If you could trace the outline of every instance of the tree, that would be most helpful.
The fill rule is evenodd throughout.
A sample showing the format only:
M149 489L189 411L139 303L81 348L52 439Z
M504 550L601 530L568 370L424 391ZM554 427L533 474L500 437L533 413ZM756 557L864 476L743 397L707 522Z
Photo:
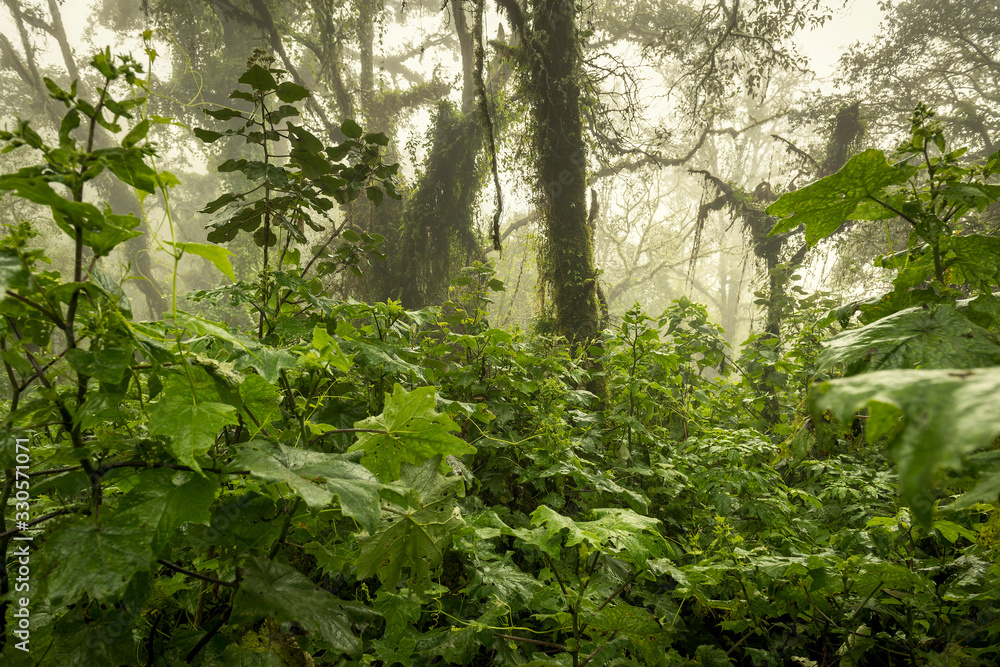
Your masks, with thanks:
M755 95L763 94L773 70L801 67L802 61L786 43L795 29L824 21L820 0L789 3L706 3L698 9L683 3L604 3L586 14L586 26L580 26L581 11L570 2L529 2L526 13L512 0L499 2L520 44L515 53L531 113L535 187L546 244L542 252L540 272L555 331L576 342L595 337L600 324L598 286L587 196L589 143L609 171L661 163L664 138L673 134L659 127L640 137L635 83L627 66L605 55L611 45L635 44L660 57L662 64L676 66L673 89L685 99L694 118L734 90L734 82ZM608 96L617 81L628 93ZM692 151L680 163L691 158L705 136L702 131Z
M50 97L45 79L50 78L56 83L68 87L71 82L78 81L81 92L91 83L81 79L73 51L66 34L59 3L54 0L47 0L44 8L23 0L2 0L17 28L20 50L4 35L0 35L0 65L13 74L19 94L4 97L9 115L19 114L25 106L41 112L35 117L36 127L55 129L58 124L60 110ZM136 277L141 279L133 282L144 296L150 315L161 313L166 304L155 276L151 260L147 221L143 220L142 226L143 234L138 235L125 246L125 255ZM101 183L102 194L116 211L140 214L135 193L114 178ZM55 41L62 59L61 66L46 71L38 53L50 39ZM32 39L32 31L42 39Z
M841 79L848 97L856 97L864 103L872 129L891 141L903 138L909 129L908 116L919 102L938 109L940 120L957 141L969 144L970 157L985 156L997 150L1000 125L1000 69L1000 27L996 21L997 3L991 0L906 0L901 2L883 3L886 16L880 29L870 43L855 45L840 62Z
M588 214L587 181L587 147L583 124L581 47L576 26L577 8L571 0L536 0L529 4L526 16L514 2L503 3L509 19L520 38L519 58L532 116L531 125L536 190L546 242L541 261L541 273L545 289L550 292L554 331L577 343L596 338L601 327L593 246L593 233Z

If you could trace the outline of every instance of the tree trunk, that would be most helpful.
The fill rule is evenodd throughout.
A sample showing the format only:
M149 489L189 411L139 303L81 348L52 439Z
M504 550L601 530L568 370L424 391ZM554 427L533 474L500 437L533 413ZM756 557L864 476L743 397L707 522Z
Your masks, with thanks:
M475 63L473 35L468 25L467 17L461 0L451 0L451 6L455 25L455 29L460 46L463 74L462 78L463 84L461 111L463 115L472 112L475 99L475 88L474 69Z
M580 45L576 30L576 8L571 0L535 0L532 14L532 43L528 48L534 61L528 73L533 93L533 136L538 189L541 195L540 207L547 244L542 257L542 277L550 294L556 332L575 344L598 337L600 320L593 247L588 219L586 177L586 146L583 136L580 80L581 76Z

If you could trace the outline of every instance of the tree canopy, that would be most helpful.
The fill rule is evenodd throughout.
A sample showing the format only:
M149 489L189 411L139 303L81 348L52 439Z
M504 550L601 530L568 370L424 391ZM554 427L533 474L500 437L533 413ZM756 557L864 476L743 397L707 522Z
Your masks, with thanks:
M994 123L996 30L988 2L887 1L883 32L844 55L839 89L816 87L798 47L839 8L821 0L631 3L544 0L426 4L275 0L106 0L86 6L46 0L4 0L0 46L0 353L0 660L15 665L560 665L995 665L1000 581L1000 239L996 236L1000 170ZM87 33L75 22L89 10L101 19Z

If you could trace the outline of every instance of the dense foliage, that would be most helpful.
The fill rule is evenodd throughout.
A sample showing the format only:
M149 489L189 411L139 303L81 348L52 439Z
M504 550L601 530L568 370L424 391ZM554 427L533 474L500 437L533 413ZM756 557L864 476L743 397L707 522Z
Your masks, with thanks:
M209 238L219 243L250 234L245 251L258 279L235 282L228 251L218 245L175 242L165 248L174 263L208 260L231 281L189 297L200 313L182 311L178 294L162 321L137 322L120 284L101 268L100 258L136 233L140 219L88 203L90 182L110 175L134 189L144 204L169 210L173 175L157 170L148 128L170 120L143 114L147 82L137 62L104 52L92 61L106 81L95 102L49 84L67 110L57 137L42 137L25 121L1 135L6 150L31 149L37 164L0 177L0 190L46 208L74 248L71 276L53 269L29 223L7 229L0 250L0 347L9 385L0 461L4 471L2 552L11 563L31 536L29 569L2 578L5 664L100 665L526 664L531 665L989 665L998 659L1000 542L997 397L1000 361L1000 245L975 233L976 216L999 198L1000 155L974 166L950 149L930 110L917 109L910 140L891 158L874 149L854 157L840 172L781 198L769 208L783 234L804 223L810 243L831 234L846 220L905 219L914 229L906 249L879 261L898 272L892 293L830 311L822 297L786 289L780 346L753 338L735 352L701 306L682 299L655 317L634 306L590 348L490 326L485 307L503 285L480 263L453 279L447 304L411 311L392 301L368 304L334 299L324 278L353 267L380 242L323 216L364 196L373 204L394 193L394 168L381 159L385 137L345 120L337 146L290 122L308 92L260 57L250 61L232 107L208 112L220 125L195 131L204 142L242 136L245 152L220 168L243 175L249 187L220 195L205 210L221 214ZM99 127L121 137L113 147L95 147ZM585 390L598 372L608 388L604 399ZM305 252L305 226L314 226L324 241Z

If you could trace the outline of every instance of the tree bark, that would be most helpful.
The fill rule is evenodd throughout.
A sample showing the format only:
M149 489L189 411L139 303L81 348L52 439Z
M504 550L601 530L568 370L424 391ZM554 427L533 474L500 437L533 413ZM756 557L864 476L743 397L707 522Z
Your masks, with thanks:
M462 114L469 114L473 109L476 91L475 87L474 70L475 62L473 36L468 24L467 17L461 0L451 0L451 6L461 53L461 60L463 68Z
M593 246L588 218L587 203L586 145L583 135L580 80L582 76L580 45L576 29L576 8L571 0L537 0L533 3L531 41L528 50L534 60L529 70L533 99L533 136L541 214L547 244L543 256L542 275L550 294L556 332L575 344L595 339L599 332L600 319Z

